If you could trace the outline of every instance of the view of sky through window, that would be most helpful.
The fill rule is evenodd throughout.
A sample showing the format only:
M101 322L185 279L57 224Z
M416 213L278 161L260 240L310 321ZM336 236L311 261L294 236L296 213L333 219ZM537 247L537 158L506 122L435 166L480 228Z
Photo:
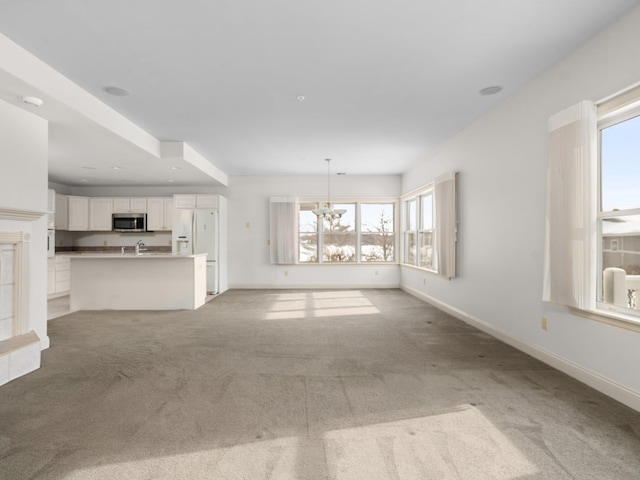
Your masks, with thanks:
M601 147L601 192L602 212L635 208L640 208L640 115L602 130Z

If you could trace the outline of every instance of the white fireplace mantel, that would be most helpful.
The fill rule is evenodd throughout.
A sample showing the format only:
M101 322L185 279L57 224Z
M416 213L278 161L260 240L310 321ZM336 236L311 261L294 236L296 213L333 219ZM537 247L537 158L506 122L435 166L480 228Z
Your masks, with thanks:
M35 332L30 328L29 311L30 259L30 247L31 233L23 231L0 232L0 245L13 245L13 276L13 304L11 336L0 341L0 386L40 367L41 353L41 340ZM42 216L42 212L30 212L0 209L0 218L7 218L10 212L10 220L36 220Z
M0 219L16 220L21 221L33 221L37 220L43 216L47 214L47 212L45 212L30 210L14 209L10 208L0 207Z

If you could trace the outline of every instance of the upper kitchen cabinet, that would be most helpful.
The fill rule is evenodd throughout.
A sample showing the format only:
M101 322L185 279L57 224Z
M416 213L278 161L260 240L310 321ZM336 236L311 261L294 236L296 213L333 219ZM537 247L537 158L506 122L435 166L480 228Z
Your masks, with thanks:
M68 230L68 199L67 195L55 193L55 230Z
M182 208L186 209L191 208L218 208L218 195L174 195L175 204L175 208Z
M68 196L68 231L85 231L89 230L89 197Z
M173 197L149 197L147 200L147 229L151 231L169 231L172 229L173 215Z
M147 197L132 197L130 198L124 197L113 198L113 213L148 213L147 208Z
M95 197L93 198L89 198L89 231L112 231L112 219L114 199L110 198Z

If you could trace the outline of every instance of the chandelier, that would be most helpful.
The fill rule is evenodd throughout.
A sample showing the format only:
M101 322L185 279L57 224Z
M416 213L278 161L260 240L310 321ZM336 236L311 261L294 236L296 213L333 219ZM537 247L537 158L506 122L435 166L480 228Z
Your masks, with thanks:
M330 177L330 163L331 159L324 159L327 163L328 190L327 203L325 203L323 208L320 208L312 211L317 217L326 219L332 221L336 219L340 219L341 217L346 211L345 209L333 209L331 206L331 200Z

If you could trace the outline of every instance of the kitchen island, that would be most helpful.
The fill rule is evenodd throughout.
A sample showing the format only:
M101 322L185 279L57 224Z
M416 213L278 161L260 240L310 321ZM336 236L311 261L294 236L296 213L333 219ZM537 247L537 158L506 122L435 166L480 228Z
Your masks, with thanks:
M70 255L71 267L70 306L72 311L81 310L176 310L181 309L194 310L205 304L206 294L206 254L186 255L158 254L123 255L117 254L82 254Z

